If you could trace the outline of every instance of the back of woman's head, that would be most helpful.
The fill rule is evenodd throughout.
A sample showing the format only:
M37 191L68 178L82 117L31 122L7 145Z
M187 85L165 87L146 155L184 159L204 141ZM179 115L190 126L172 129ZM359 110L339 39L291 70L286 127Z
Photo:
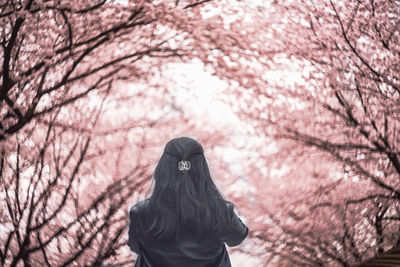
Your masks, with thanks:
M200 143L193 139L188 137L181 137L170 140L166 145L154 173L154 189L149 201L150 211L155 217L148 230L154 233L159 239L166 239L171 237L180 225L189 223L200 233L205 229L213 230L217 232L228 224L228 219L224 210L226 210L225 201L212 180L206 160L204 156L203 149Z

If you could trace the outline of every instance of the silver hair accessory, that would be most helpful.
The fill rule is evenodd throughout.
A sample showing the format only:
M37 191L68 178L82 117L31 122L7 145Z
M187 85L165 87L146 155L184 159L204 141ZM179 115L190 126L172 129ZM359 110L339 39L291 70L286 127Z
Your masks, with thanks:
M188 171L190 169L191 165L189 161L180 161L178 164L178 169L181 171Z

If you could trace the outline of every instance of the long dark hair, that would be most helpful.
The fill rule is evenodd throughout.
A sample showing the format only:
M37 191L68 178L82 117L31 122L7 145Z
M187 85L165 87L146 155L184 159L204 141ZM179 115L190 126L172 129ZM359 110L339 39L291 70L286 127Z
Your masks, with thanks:
M222 233L223 230L229 229L229 216L227 210L227 203L212 180L206 160L204 156L203 149L200 143L193 139L188 137L180 137L171 140L166 144L162 155L155 170L154 177L154 188L152 194L149 199L149 211L154 219L148 226L146 232L150 232L159 239L167 239L172 237L180 226L189 222L192 228L201 234L206 229L214 231L217 235ZM189 161L190 165L190 170L179 170L178 165L180 161Z

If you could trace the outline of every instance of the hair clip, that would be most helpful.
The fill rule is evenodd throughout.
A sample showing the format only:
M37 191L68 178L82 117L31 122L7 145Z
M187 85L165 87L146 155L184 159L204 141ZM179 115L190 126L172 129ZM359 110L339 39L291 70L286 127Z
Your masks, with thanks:
M178 169L181 171L188 171L190 169L191 165L189 161L180 161L178 164Z

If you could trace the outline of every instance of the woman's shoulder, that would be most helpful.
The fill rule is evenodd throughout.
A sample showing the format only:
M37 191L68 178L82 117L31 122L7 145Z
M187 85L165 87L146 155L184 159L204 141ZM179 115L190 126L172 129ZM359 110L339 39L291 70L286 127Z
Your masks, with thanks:
M235 206L232 202L229 201L224 199L221 203L220 201L220 204L221 208L224 208L228 210L234 210Z
M227 214L228 217L231 217L234 212L234 211L236 207L232 202L225 199L223 199L223 200L219 202L217 206L218 206L217 209L221 212L225 214Z
M147 208L149 200L147 199L140 201L132 206L130 210L131 215L132 214L136 214L140 213L145 209Z
M234 208L235 206L233 203L227 200L224 200L226 207L230 208Z

